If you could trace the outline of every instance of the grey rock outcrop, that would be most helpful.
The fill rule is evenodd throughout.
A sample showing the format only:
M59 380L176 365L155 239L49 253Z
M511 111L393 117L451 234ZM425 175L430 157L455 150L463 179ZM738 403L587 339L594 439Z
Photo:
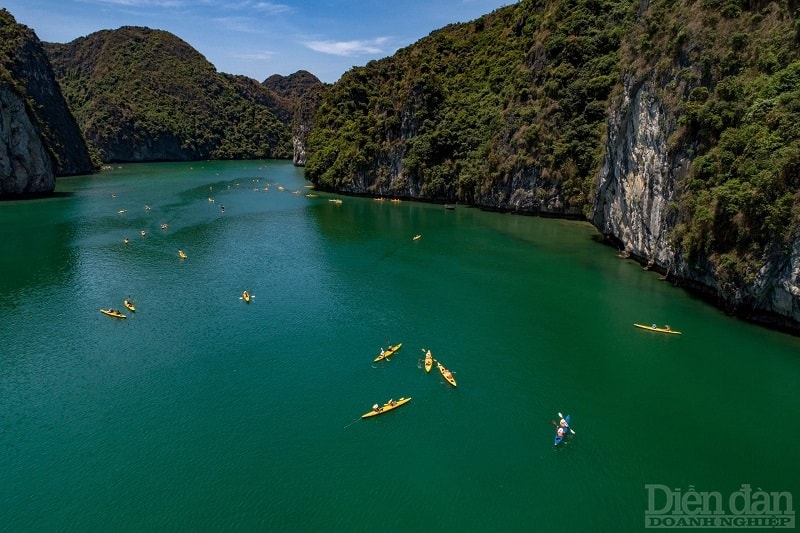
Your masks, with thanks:
M55 177L50 157L43 143L39 130L28 114L24 100L4 83L0 82L0 199L40 195L52 192L55 187Z
M300 130L295 132L293 136L293 164L297 166L305 166L307 160L306 147L305 142L307 138L307 133L306 128L301 128Z
M763 318L768 322L773 322L776 316L791 319L782 321L779 325L792 329L796 328L796 322L800 322L800 239L795 239L788 253L775 255L773 259L768 261L765 266L759 273L753 288L762 302L761 306L753 312L753 319L760 321L762 312L769 315Z
M669 265L675 257L668 241L669 232L674 222L674 215L670 221L668 205L674 200L676 182L685 174L685 161L671 162L667 147L667 138L670 133L670 119L656 97L651 83L629 79L625 84L621 102L612 108L603 164L597 183L592 211L592 222L600 231L617 239L626 252L662 265Z

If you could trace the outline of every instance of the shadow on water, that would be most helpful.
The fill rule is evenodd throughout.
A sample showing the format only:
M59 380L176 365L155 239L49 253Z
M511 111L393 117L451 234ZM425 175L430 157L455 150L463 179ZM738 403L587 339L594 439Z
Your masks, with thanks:
M49 195L49 198L57 199L68 198L72 198L76 196L76 193L72 192L62 191L56 191Z
M47 193L32 194L12 197L0 197L0 203L11 204L19 202L28 203L39 201L44 201L71 198L76 196L75 192L63 191L53 191L55 192Z

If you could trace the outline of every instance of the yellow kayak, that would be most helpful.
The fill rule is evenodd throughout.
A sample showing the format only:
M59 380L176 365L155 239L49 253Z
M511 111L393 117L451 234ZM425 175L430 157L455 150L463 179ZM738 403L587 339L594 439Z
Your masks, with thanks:
M426 373L429 373L432 367L433 361L432 355L430 350L428 350L425 356L424 366Z
M679 335L682 333L679 331L671 330L670 326L666 325L662 328L658 327L654 324L650 326L646 325L639 324L633 323L636 327L650 331L658 332L662 333Z
M451 372L447 369L440 363L437 360L437 365L439 370L445 379L453 386L457 386L456 382Z
M245 302L249 303L251 299L251 297L248 291L245 290L242 294L242 297Z
M402 343L397 344L397 345L390 347L386 350L382 350L380 355L374 359L375 363L390 356L397 352L401 347Z
M394 409L409 402L412 399L410 398L401 398L397 401L391 400L380 407L376 404L374 405L372 410L362 415L361 418L366 418L378 415Z
M187 256L183 251L179 249L178 252L178 256L179 254L180 259L186 259L187 257Z
M133 303L130 301L126 299L124 302L125 307L131 311L135 313L136 309Z
M115 317L118 318L127 318L126 315L125 315L118 311L113 309L100 309L100 312L109 316Z

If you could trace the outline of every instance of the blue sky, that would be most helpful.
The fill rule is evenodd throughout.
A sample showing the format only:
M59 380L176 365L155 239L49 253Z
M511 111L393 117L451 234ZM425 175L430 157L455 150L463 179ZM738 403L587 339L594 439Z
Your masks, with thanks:
M245 75L261 81L273 74L289 75L299 70L307 70L325 82L332 83L353 66L362 66L371 60L385 57L448 24L473 20L502 6L514 4L515 0L386 0L362 1L332 0L286 1L229 0L3 0L0 5L8 10L18 22L31 28L42 41L64 43L103 29L114 29L124 26L140 26L169 31L187 42L222 72Z

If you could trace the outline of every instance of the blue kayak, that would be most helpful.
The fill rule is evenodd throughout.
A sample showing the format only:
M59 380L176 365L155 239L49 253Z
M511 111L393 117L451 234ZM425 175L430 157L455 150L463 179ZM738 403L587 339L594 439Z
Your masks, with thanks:
M564 419L567 425L563 428L557 424L557 427L555 436L554 445L559 445L564 439L570 430L570 415L566 415ZM563 429L563 432L560 435L558 429Z

